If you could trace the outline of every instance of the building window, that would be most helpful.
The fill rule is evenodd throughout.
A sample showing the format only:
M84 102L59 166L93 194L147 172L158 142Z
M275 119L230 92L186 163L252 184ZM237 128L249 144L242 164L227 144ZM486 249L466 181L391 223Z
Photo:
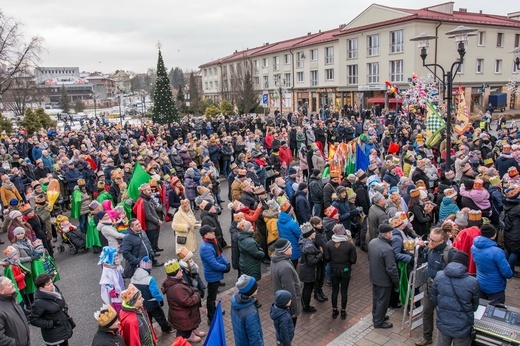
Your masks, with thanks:
M393 82L403 82L404 78L404 67L403 60L397 60L393 61L390 61L390 81Z
M254 77L253 80L254 80L254 84L258 86L259 84L259 77Z
M379 63L368 63L367 66L367 82L370 83L378 83L379 81Z
M334 69L325 69L325 77L327 81L333 81L334 79Z
M214 69L214 75L217 75L217 68L216 67L212 68Z
M297 82L299 83L303 83L304 81L304 72L297 72Z
M259 67L258 60L253 60L253 70L254 72L258 72Z
M310 78L311 86L317 86L318 84L318 71L316 70L311 70L310 73Z
M210 88L211 90L213 87L213 83L211 80L209 84Z
M284 78L284 82L286 87L290 88L291 86L291 73L285 73Z
M485 32L481 31L479 31L477 37L477 46L485 46Z
M367 45L368 49L367 54L368 56L372 56L379 55L379 35L377 34L375 35L371 35L367 37Z
M504 45L504 34L502 33L497 33L497 47L503 47Z
M484 65L484 59L477 59L476 62L476 72L477 74L481 74L483 73Z
M268 58L263 58L262 62L262 66L263 68L267 68L268 66Z
M218 88L218 84L219 85L217 80L216 82L215 80L215 88L219 89Z
M205 82L205 90L209 89L208 88L208 82Z
M275 74L274 76L273 74L274 85L276 86L280 85L281 77L281 75L279 74Z
M502 61L501 59L497 59L495 62L495 73L498 74L502 73Z
M285 54L284 57L284 62L286 65L290 65L291 64L291 60L292 60L291 54Z
M269 76L263 76L263 87L266 89L270 88L269 87Z
M274 71L278 71L279 69L279 57L277 56L275 57L273 57L273 69Z
M297 52L297 68L303 68L304 66L304 56L303 52Z
M358 65L347 65L347 84L350 85L354 85L358 84Z
M310 60L313 61L317 61L318 59L318 51L317 49L314 49L310 50Z
M515 34L514 47L516 48L520 47L520 34Z
M398 30L396 31L391 31L390 34L390 52L393 53L399 53L404 51L404 31L402 30Z
M204 76L207 76L207 69L204 69Z
M460 64L458 68L456 73L459 74L459 75L464 73L464 64Z
M355 39L348 39L347 42L347 58L350 59L354 59L358 57L358 42L357 38L353 38Z
M325 64L333 64L334 62L334 48L332 47L325 47Z

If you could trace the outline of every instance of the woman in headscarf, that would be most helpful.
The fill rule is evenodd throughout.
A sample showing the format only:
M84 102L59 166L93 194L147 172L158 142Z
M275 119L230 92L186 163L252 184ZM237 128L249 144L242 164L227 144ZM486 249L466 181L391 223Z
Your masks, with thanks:
M195 232L199 225L192 210L190 206L190 201L187 199L183 199L180 203L180 208L175 214L173 218L172 224L172 228L175 233L175 237L176 247L180 247L184 246L190 251L195 252L197 248L196 236Z

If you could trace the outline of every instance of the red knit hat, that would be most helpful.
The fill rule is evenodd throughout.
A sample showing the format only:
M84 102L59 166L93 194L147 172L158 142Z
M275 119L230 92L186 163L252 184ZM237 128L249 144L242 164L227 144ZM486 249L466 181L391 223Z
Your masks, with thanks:
M338 214L338 209L332 206L326 208L324 212L326 216L330 218L334 218L335 215Z

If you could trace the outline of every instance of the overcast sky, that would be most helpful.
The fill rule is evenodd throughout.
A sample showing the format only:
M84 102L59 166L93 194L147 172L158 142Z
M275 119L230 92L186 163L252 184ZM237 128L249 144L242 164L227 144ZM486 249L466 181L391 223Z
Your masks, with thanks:
M80 71L101 71L107 74L119 69L143 73L150 67L155 68L157 59L156 41L161 41L164 61L167 69L178 66L184 69L196 69L199 65L230 54L235 51L304 35L308 33L331 29L347 23L369 6L373 1L354 0L265 0L261 1L241 0L149 0L145 1L125 0L92 0L88 1L54 0L3 0L0 6L5 15L15 18L24 24L24 33L27 37L38 35L44 38L46 51L42 57L41 66L79 66ZM482 12L501 15L520 10L520 5L515 6L515 2L482 0L460 0L455 2L455 9L464 8L471 12ZM419 0L374 1L387 6L406 8L421 8L444 2Z

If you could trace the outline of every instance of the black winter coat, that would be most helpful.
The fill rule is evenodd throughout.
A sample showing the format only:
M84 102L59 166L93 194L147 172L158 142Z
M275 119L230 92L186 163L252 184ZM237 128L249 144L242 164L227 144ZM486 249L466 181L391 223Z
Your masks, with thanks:
M330 263L331 269L337 269L343 272L346 267L350 271L352 268L352 264L355 264L357 261L357 255L356 248L351 242L347 241L336 242L331 240L326 243L324 250L324 256L326 261Z
M297 220L300 225L304 223L309 221L312 215L309 201L307 197L307 195L305 191L297 191L295 197L295 212L297 219Z
M43 339L46 343L55 343L67 340L71 338L73 333L72 328L69 322L68 313L68 307L64 299L59 299L53 295L44 291L37 289L34 294L35 299L33 303L30 317L30 321L32 325L40 328ZM57 287L56 291L61 295Z
M240 231L239 230L236 222L232 221L230 225L231 243L231 251L232 249L231 260L232 268L236 270L239 270L239 257L240 259L239 245L238 236Z
M376 238L372 239L368 245L369 270L371 282L377 286L388 287L398 287L399 283L399 279L397 265L393 249L391 245L391 241L384 238L381 235Z
M97 331L94 337L92 342L92 346L125 346L125 342L123 338L119 334L118 330L111 330L105 327L99 326Z
M202 211L201 218L201 226L208 225L215 228L216 228L215 233L217 239L222 247L226 246L227 244L224 239L222 230L219 220L218 222L217 214L213 214L208 212L209 211Z
M323 209L325 209L331 206L333 201L332 196L336 191L338 184L333 184L330 182L324 186L323 191Z
M135 267L137 267L144 256L147 256L151 259L153 259L154 255L151 244L145 232L136 233L129 229L128 229L127 233L123 239L121 247L121 252L124 258L127 262Z
M243 191L241 197L241 201L245 206L250 208L251 210L255 210L257 207L258 206L258 202L254 194L247 192Z
M516 253L520 253L520 200L513 200L506 198L503 202L504 211L505 215L505 223L506 225L504 233L504 241L506 249L512 252Z
M323 259L323 254L314 244L312 239L301 236L298 243L300 247L301 252L300 265L301 263L299 277L301 282L315 282L316 265Z
M355 205L363 208L363 211L367 216L370 208L370 200L368 192L366 187L365 184L357 182L353 185L353 189L357 195L356 198Z
M415 183L417 183L417 181L421 180L426 184L427 184L429 180L428 177L424 171L419 168L416 168L413 173L412 176L412 181Z
M308 190L309 188L309 199L312 203L317 204L322 204L323 190L324 185L322 181L313 175L311 175L309 179Z

